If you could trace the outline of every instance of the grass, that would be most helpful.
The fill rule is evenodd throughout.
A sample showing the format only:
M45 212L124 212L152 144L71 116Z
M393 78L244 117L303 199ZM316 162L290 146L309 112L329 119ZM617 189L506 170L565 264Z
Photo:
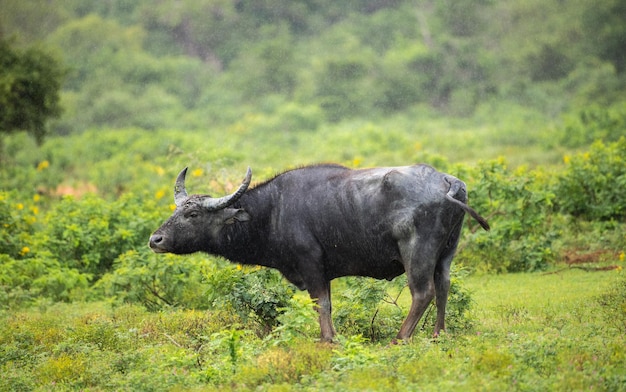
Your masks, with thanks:
M626 390L626 374L624 370L624 302L616 303L615 309L608 309L601 305L602 300L617 284L620 274L615 272L589 272L568 270L557 274L526 274L476 277L468 279L468 283L475 293L477 325L476 334L487 343L483 356L493 352L505 356L501 360L509 363L507 370L510 375L510 387L534 390L548 389L567 390ZM476 363L480 368L483 360L490 360L479 355Z
M578 305L593 303L595 298L609 291L611 287L615 285L620 273L615 271L599 272L589 272L573 269L553 274L549 273L515 274L471 276L466 279L466 284L472 293L472 297L475 302L476 315L484 328L492 328L491 323L503 317L503 308L520 309L520 313L524 313L528 320L537 319L549 312L567 314L577 309ZM599 310L594 307L586 308L591 318ZM529 323L521 323L514 327L529 327Z
M616 271L593 272L566 270L556 274L519 274L472 276L466 279L466 286L473 292L475 328L465 333L444 335L435 341L429 337L430 331L419 331L411 343L391 347L385 342L368 342L360 336L344 336L331 346L319 344L310 336L279 342L257 337L231 315L175 309L152 314L137 306L112 307L104 303L72 304L43 304L38 308L0 314L0 390L224 390L406 390L584 390L626 390L626 330L613 320L624 320L624 304L617 301L598 301L625 279Z

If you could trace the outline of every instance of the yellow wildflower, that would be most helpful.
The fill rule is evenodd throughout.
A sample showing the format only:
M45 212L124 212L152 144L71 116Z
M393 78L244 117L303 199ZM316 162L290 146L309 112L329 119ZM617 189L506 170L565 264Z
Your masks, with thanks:
M23 210L24 206L22 203L18 203L16 206L17 210Z
M622 251L619 255L619 261L623 262L624 261L626 256L624 251Z
M165 195L166 192L164 190L160 190L155 193L155 198L158 200L162 199Z
M176 205L174 204L170 204L169 208L170 208L171 211L174 211L176 209Z
M36 215L40 212L39 211L37 206L33 206L31 209L31 211L32 211L34 215Z
M30 248L26 246L25 246L21 249L20 254L21 255L23 256L30 252Z
M33 201L35 202L39 202L41 198L39 194L34 194L33 197Z
M528 170L527 166L523 165L521 165L515 169L514 174L519 177L523 176L524 175L528 172Z
M193 177L198 177L202 176L203 172L203 170L201 169L197 169L193 171L191 172L193 173L191 173Z
M165 170L161 167L160 166L156 166L155 170L156 172L159 176L163 176L165 174Z
M41 171L49 167L50 164L49 161L45 160L39 163L37 167L37 171Z
M571 161L571 157L568 155L564 155L563 157L563 161L565 164L569 164Z
M357 158L354 158L352 163L353 167L359 167L362 161L361 158L355 157Z

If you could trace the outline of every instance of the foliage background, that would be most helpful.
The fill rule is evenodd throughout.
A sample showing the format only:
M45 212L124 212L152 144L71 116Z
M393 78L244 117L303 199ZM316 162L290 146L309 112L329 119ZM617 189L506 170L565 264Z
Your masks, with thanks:
M67 71L59 96L63 112L32 138L23 122L14 121L0 132L0 348L1 390L98 389L353 389L451 389L461 386L487 389L624 389L626 296L624 283L626 154L625 13L623 2L547 1L236 1L36 1L0 0L0 40L21 54L40 50L61 66L49 83ZM357 168L427 162L468 182L470 204L489 219L493 230L486 234L468 219L455 261L447 335L431 342L432 310L411 344L386 348L398 329L409 302L404 277L387 283L349 277L333 283L335 323L341 336L332 348L313 343L318 333L311 302L273 271L241 267L207 255L178 256L152 254L146 245L149 235L171 212L173 179L181 167L190 166L189 190L220 195L232 190L250 165L258 183L288 168L327 160ZM0 69L0 87L16 75Z

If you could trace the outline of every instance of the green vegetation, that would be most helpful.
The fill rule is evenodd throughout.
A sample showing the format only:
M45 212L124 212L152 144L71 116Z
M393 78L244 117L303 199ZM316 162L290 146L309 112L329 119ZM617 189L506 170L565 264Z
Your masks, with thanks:
M168 309L160 312L149 312L137 305L112 306L103 303L47 304L32 309L0 313L0 363L4 375L0 384L1 390L219 390L225 388L236 390L361 390L366 389L389 390L528 390L623 390L626 380L623 369L626 365L624 302L624 278L615 272L590 274L582 271L570 270L557 275L523 274L471 277L465 281L475 301L471 315L475 327L464 333L445 334L435 341L428 337L429 331L420 331L410 344L389 346L386 341L372 341L360 335L344 335L334 345L322 345L313 341L318 332L310 327L314 322L310 303L298 296L281 319L281 327L265 338L250 332L236 315L230 312Z
M532 141L529 119L511 125L510 113L524 108L543 121L556 121L564 111L575 113L592 106L608 109L624 101L626 36L623 3L617 0L604 0L598 5L583 0L514 2L510 1L389 1L361 0L343 4L328 0L306 1L245 1L198 0L176 3L169 1L106 1L71 0L58 4L40 0L27 3L14 0L1 0L0 36L15 37L21 46L39 42L54 48L70 70L61 96L66 115L51 124L51 131L60 135L92 128L197 129L227 128L247 116L263 117L267 126L276 131L316 130L328 121L332 124L350 119L380 121L391 116L405 117L413 131L428 122L428 113L468 119L479 113L483 123L496 112L504 111L505 131L501 137L519 136L519 140Z
M31 48L23 52L14 49L9 42L2 40L0 35L0 67L4 71L0 77L0 133L5 133L24 130L28 131L35 137L38 142L42 141L46 132L45 123L48 118L58 117L62 111L59 102L59 92L64 72L54 57L43 50L38 48Z
M0 173L0 390L273 390L626 390L626 281L623 270L626 247L626 23L623 1L542 1L250 1L38 1L0 0ZM446 335L431 339L434 310L429 310L411 343L389 345L409 307L405 276L390 282L347 277L333 282L334 320L340 336L332 346L316 343L319 332L311 300L271 270L239 266L207 255L154 255L146 245L150 233L171 213L173 180L181 167L189 166L188 191L221 195L231 191L251 165L256 183L273 177L278 171L325 160L360 167L429 163L468 182L470 204L490 221L493 230L486 234L468 219L455 260ZM16 81L33 94L10 94Z

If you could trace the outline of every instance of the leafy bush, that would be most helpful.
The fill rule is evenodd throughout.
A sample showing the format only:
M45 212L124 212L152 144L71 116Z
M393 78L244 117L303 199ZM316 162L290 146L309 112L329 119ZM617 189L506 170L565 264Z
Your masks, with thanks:
M408 290L406 276L402 275L390 282L381 281L368 278L351 277L342 279L342 285L335 293L333 314L336 327L338 332L346 336L359 336L372 341L380 341L391 340L397 333L407 314L405 303L401 298ZM475 321L470 313L473 302L471 294L464 284L464 280L467 274L463 267L453 265L451 276L451 284L446 311L446 329L451 332L461 333L471 330ZM417 329L432 334L437 314L434 299L420 321L421 327Z
M563 131L562 144L569 147L582 147L587 146L596 141L601 141L605 143L616 142L622 137L626 137L626 104L622 103L608 108L595 106L591 106L581 110L576 116L571 116L567 118Z
M145 246L147 239L155 226L154 220L155 203L149 200L138 200L134 194L128 194L111 203L93 195L88 195L81 199L65 196L45 217L46 227L33 237L33 253L47 252L64 266L76 269L82 273L91 274L95 281L112 268L114 260L120 255L130 250Z
M540 171L529 171L522 166L513 173L508 170L504 159L481 162L473 172L467 173L472 183L469 193L469 199L472 206L487 216L493 229L488 233L476 231L474 223L469 220L471 234L461 245L461 259L466 266L479 270L505 272L532 271L545 269L555 257L552 247L553 242L558 236L558 232L551 225L551 214L555 197L550 188L548 175Z
M624 219L626 215L626 196L624 192L626 185L626 137L622 137L616 142L607 145L600 141L593 144L589 152L581 153L565 157L567 166L556 185L555 192L558 196L555 201L563 212L588 219L597 220Z
M232 265L225 265L223 261L217 266L205 272L204 278L209 288L207 298L212 307L219 309L227 309L236 313L245 322L252 321L258 325L257 333L262 336L266 335L279 324L279 317L289 305L294 293L294 287L288 283L277 271L271 269L256 267L250 269Z
M122 302L143 304L148 309L154 311L169 307L182 307L190 309L206 309L210 306L207 301L207 292L209 288L202 280L202 273L211 262L204 257L189 257L183 258L172 255L155 255L145 246L140 249L127 251L116 258L110 272L104 275L94 288L106 296L110 297Z
M39 212L38 206L34 203L25 200L16 192L12 192L0 191L0 254L5 254L14 257L23 257L31 251L29 242L30 238L36 231L37 216ZM37 195L36 200L40 199Z
M30 201L16 192L0 192L0 247L0 296L2 300L2 307L15 307L31 304L35 301L45 298L54 301L67 301L78 299L84 295L88 287L91 275L62 264L58 258L46 249L39 249L35 239L47 219L41 218L42 214L40 210L44 203L41 196L35 194Z
M277 317L278 324L265 339L273 345L288 345L302 339L311 339L319 336L318 314L315 310L315 302L306 294L301 295L296 295L291 298L287 307L277 309L280 313Z
M347 336L353 336L360 335L369 340L376 341L393 338L398 331L406 313L397 302L398 294L406 284L405 276L397 278L391 282L386 282L367 278L351 277L342 279L343 286L335 292L334 299L333 316L338 333Z

